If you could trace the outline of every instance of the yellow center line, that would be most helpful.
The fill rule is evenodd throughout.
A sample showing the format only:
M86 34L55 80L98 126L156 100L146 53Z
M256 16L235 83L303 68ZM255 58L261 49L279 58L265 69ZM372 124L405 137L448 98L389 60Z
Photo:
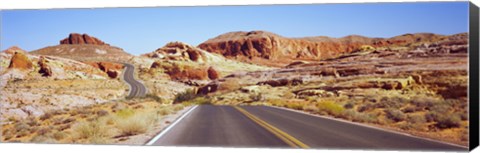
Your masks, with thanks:
M292 136L281 130L271 125L257 117L242 108L237 106L232 106L235 108L250 119L264 128L273 134L292 147L299 148L308 148L310 147Z

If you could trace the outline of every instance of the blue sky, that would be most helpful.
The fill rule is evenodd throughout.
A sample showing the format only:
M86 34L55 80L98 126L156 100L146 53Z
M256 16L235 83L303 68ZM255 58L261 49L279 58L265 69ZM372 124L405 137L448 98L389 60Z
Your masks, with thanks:
M435 3L387 3L292 5L235 6L187 7L128 8L86 9L19 10L1 10L1 50L16 45L29 51L49 46L57 45L61 39L66 38L70 32L85 33L98 38L112 45L120 47L135 55L150 52L172 41L180 41L195 45L226 32L239 31L266 30L287 37L322 36L341 37L353 34L375 37L390 37L407 33L428 32L440 34L454 34L468 31L468 2L439 2Z

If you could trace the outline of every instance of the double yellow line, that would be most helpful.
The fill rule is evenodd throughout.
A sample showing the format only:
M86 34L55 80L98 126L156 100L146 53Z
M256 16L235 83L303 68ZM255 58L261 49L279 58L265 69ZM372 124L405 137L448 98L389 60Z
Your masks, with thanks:
M250 119L261 126L267 130L272 133L286 143L292 147L299 148L309 148L309 146L303 143L297 139L288 134L273 126L264 121L250 113L242 108L237 106L232 106L235 108Z

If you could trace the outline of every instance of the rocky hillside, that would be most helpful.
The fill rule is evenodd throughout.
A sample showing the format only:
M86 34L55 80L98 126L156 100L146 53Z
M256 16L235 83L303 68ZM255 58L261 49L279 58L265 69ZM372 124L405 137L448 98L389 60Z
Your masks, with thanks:
M295 60L319 60L333 58L350 53L360 51L371 48L385 49L392 48L405 47L409 48L423 44L429 44L433 42L437 42L448 39L451 37L466 36L466 33L449 36L438 35L429 33L406 34L390 38L371 38L362 36L354 35L338 38L325 37L325 36L297 38L288 38L272 33L264 31L253 31L249 32L229 32L208 40L197 47L213 53L217 53L229 58L234 58L238 60L252 62L265 65L282 66Z
M57 56L65 58L68 58L80 61L125 61L133 57L132 56L119 47L111 46L105 43L97 38L90 36L86 34L80 35L81 34L72 33L66 38L60 41L60 44L56 46L51 46L32 51L31 54L44 55Z

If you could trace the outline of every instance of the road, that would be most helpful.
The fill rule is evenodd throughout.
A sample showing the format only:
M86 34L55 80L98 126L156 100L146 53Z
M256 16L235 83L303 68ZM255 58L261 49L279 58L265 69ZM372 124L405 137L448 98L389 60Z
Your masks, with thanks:
M424 139L403 134L336 120L314 116L288 110L265 106L227 106L199 105L183 117L172 124L170 128L164 131L150 141L147 145L176 146L210 146L233 147L256 147L285 148L294 147L298 148L343 149L408 150L454 151L467 151L467 148L440 142Z
M132 64L124 63L125 69L123 73L123 79L130 87L129 92L127 98L140 97L142 97L146 95L147 90L145 86L140 82L135 79L134 74L135 73L134 68L135 68Z

